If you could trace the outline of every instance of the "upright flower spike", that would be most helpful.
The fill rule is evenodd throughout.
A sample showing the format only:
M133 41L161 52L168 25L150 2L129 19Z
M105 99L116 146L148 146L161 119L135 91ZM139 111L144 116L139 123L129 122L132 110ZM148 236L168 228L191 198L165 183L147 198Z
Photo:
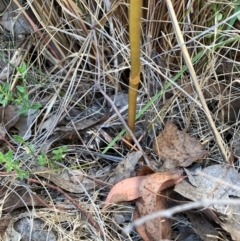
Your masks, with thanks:
M131 70L129 83L128 102L129 107L128 110L128 125L132 132L134 132L135 124L136 108L136 104L138 87L140 80L140 72L141 68L140 61L140 27L141 15L142 9L141 11L142 1L140 0L130 0L129 21L130 42L131 58ZM126 138L131 144L132 140L132 139L131 135L127 131Z

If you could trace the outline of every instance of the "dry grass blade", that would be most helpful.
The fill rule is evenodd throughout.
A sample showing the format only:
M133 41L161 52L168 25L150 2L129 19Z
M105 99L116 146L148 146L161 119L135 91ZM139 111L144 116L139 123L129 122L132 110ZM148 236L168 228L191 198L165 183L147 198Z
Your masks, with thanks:
M92 216L85 211L84 208L83 208L79 205L77 201L76 201L65 192L59 187L48 183L45 183L46 186L51 188L54 189L60 193L62 193L67 199L73 203L86 218L91 224L92 225L96 228L101 235L103 238L104 236L103 231L101 229L98 225L94 220ZM31 178L30 178L27 180L31 183L34 183L41 184L41 181Z
M44 200L51 205L43 209L39 206L27 211L24 207L13 214L13 220L20 220L25 215L44 220L46 228L52 226L58 240L90 240L137 241L142 240L134 230L127 238L123 233L123 227L132 221L133 206L126 203L104 210L102 208L110 186L109 177L134 176L136 169L142 165L144 160L149 166L141 172L151 174L164 168L170 169L170 165L166 166L162 165L165 160L161 154L154 153L153 142L169 121L178 127L173 129L173 134L168 136L169 140L165 143L166 136L157 144L162 146L159 151L163 152L163 141L167 146L167 151L178 157L180 162L186 166L202 156L201 151L195 155L196 145L195 139L202 143L209 154L200 164L210 166L215 164L228 165L223 159L217 143L221 143L221 139L212 134L208 118L212 117L215 125L225 143L230 143L233 164L239 160L240 152L239 146L240 92L240 50L239 23L240 2L233 0L219 2L198 0L192 1L171 0L174 12L167 11L170 1L142 0L140 34L136 39L141 45L140 52L135 55L138 59L136 64L137 70L132 77L139 76L141 62L140 84L138 88L129 88L137 93L135 131L131 131L127 123L128 95L131 64L129 33L129 15L130 1L122 0L11 0L0 1L0 105L5 106L2 117L7 117L9 106L25 107L26 113L20 115L16 123L9 120L1 122L0 168L2 168L0 178L1 183L10 183L30 189L37 186L36 193L43 195ZM144 156L129 168L121 163L130 152L124 142L133 149L138 150ZM54 186L64 189L92 218L102 231L105 237L86 219L66 195ZM211 113L200 103L201 90ZM128 131L134 143L129 143L122 137ZM34 172L38 166L46 170L42 176ZM194 139L187 139L175 130L187 133ZM36 185L27 181L28 176L39 181ZM197 77L201 89L194 87L193 81ZM180 148L173 142L179 136ZM176 15L178 23L171 20ZM181 32L173 29L179 25ZM174 220L173 224L178 228L179 224ZM138 24L136 20L134 29L138 29ZM54 189L45 184L45 179ZM176 38L174 31L181 37ZM116 168L118 161L121 169ZM175 158L170 155L165 159Z
M197 76L192 64L192 62L187 49L183 38L181 32L176 16L175 12L173 8L171 0L166 0L170 16L171 17L175 32L177 39L182 51L186 64L188 68L193 81L194 85L203 108L205 112L206 117L210 126L221 153L224 160L227 163L229 159L226 152L222 138L219 133L215 125L208 107L206 103L205 99L200 86L198 82Z

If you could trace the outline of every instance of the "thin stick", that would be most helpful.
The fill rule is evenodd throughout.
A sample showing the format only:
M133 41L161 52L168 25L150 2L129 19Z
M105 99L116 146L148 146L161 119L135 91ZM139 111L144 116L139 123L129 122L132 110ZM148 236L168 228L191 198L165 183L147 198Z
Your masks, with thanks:
M204 207L206 208L212 205L240 205L240 199L229 199L221 200L217 199L213 199L211 200L202 200L185 204L181 205L165 210L155 212L138 219L133 222L124 228L123 231L128 234L133 228L134 227L141 225L146 222L153 219L161 217L170 218L175 214L177 213L181 213L185 211L194 209L198 208L202 208Z
M224 147L224 143L215 125L208 107L205 100L204 96L201 90L201 88L198 82L196 73L193 67L190 56L187 49L179 26L173 6L171 0L166 0L167 5L171 20L172 20L173 25L176 37L182 51L183 55L185 61L191 76L197 93L200 101L205 112L206 117L213 134L217 143L222 156L222 157L227 164L228 161L228 157L226 151Z

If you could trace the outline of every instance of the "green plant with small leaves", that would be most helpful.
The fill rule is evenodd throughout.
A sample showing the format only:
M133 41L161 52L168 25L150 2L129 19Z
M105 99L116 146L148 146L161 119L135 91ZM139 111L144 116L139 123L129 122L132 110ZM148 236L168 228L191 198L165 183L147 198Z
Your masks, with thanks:
M13 135L13 139L19 143L19 144L23 145L26 151L24 158L28 159L26 158L32 157L37 161L38 165L45 166L50 166L51 168L55 168L56 166L55 161L62 161L65 156L65 153L67 149L67 146L61 146L51 152L50 157L43 152L39 154L35 154L36 151L33 145L25 141L21 136L17 135ZM15 172L17 176L17 178L23 179L24 178L28 178L30 174L30 172L21 169L20 164L21 163L19 159L14 157L14 152L11 150L9 150L5 153L0 152L0 164L4 165L6 169L6 172Z
M15 91L12 91L9 83L5 83L2 85L0 85L0 104L5 105L9 103L15 104L21 106L21 108L19 111L20 114L27 113L30 109L34 109L36 110L40 108L42 104L36 103L31 103L27 89L26 80L27 71L27 67L25 63L24 62L21 66L16 68L16 69L19 74L19 80L21 80L22 85L17 85Z
M25 141L24 140L21 136L17 135L14 135L13 138L19 143L25 146L26 151L27 149L27 153L28 157L30 155L34 157L39 165L43 166L46 165L51 165L49 166L54 167L56 166L54 162L57 161L62 161L65 156L65 153L67 149L67 146L61 146L56 149L54 149L51 153L50 157L48 157L46 153L42 152L36 156L35 154L35 150L33 145Z
M43 152L37 157L37 161L39 165L49 165L53 168L56 167L55 161L62 161L65 156L65 151L67 150L67 146L62 146L52 151L51 156L49 159L46 154Z
M22 179L25 178L29 177L29 172L25 171L20 168L20 160L14 158L14 154L12 150L9 150L8 152L4 154L1 151L0 154L0 164L4 164L6 169L6 172L16 172L18 178Z

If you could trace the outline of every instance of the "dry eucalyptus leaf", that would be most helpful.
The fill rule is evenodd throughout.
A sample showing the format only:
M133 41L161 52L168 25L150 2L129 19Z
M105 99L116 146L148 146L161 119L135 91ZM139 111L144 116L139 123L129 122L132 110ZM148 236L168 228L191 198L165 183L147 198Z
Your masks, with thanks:
M233 150L235 155L240 157L240 132L236 132L236 134L235 132L232 140L232 144Z
M40 241L56 241L57 239L55 235L46 225L42 220L38 218L33 218L25 217L21 219L14 223L14 228L17 232L21 234L21 241L37 240Z
M8 130L12 127L17 123L19 119L19 115L18 110L19 112L19 107L14 105L8 105L5 107L1 106L0 109L0 122L4 124L6 129Z
M16 123L14 127L18 130L18 135L20 135L25 141L29 139L30 138L32 133L31 130L31 126L37 115L36 110L32 109L30 109L27 114L24 114L20 115L18 122Z
M114 219L117 224L122 224L126 221L124 216L121 214L119 214L115 213L114 215Z
M1 15L0 19L0 23L3 27L9 31L15 36L17 36L21 34L30 34L32 31L32 27L29 22L24 15L22 11L23 11L23 9L19 9L17 5L13 2L15 1L10 1L10 4L6 7L4 11ZM22 4L22 1L20 0L17 1L21 4ZM30 10L26 10L30 15Z
M84 179L84 172L83 174L82 170L72 170L70 174L70 180L75 184L76 184L80 181L81 183Z
M0 109L0 140L2 140L4 139L7 132L11 127L15 126L19 119L19 112L18 114L19 107L14 105L8 105L5 107L1 106Z
M203 241L218 241L218 234L214 227L203 215L199 214L199 212L194 212L188 211L186 213L191 222L191 224L195 232L200 236Z
M3 237L6 230L10 222L13 218L11 215L7 215L0 218L0 237Z
M182 182L175 186L175 191L187 198L195 201L201 199L229 199L232 197L236 197L240 198L240 177L237 171L232 167L223 166L219 165L215 165L204 168L201 172L200 171L198 176L195 176L195 182L198 186L196 187L186 180L183 180ZM221 216L225 217L221 224L222 228L229 232L234 240L239 240L240 232L240 219L239 215L240 211L240 207L232 205L215 205L211 208L215 211Z
M0 190L0 194L1 196L5 196L3 205L1 210L5 213L10 213L15 210L19 208L31 206L33 207L36 206L47 207L49 206L40 195L35 194L29 191L22 187L16 187L12 189L7 188L2 186Z
M75 178L76 179L74 179L77 184L75 184L72 182L72 178L67 171L59 172L53 172L49 171L49 169L42 166L39 166L33 170L37 173L35 174L43 177L49 180L61 188L72 193L84 193L86 189L87 191L95 188L96 186L95 182L86 178L81 182ZM82 186L83 184L84 188Z
M204 146L194 137L189 136L185 131L178 130L177 126L168 121L164 129L155 140L153 145L153 149L164 162L165 169L173 169L177 167L186 167L190 165L195 161L202 158L209 153L205 150L204 151Z
M159 192L164 190L183 180L182 174L182 170L176 170L176 171L161 173L155 173L145 176L139 176L131 178L128 178L114 185L114 186L109 193L105 202L106 203L104 207L105 208L111 203L115 203L123 201L129 201L137 199L136 204L136 209L134 213L134 219L136 219L159 210L166 208L166 198L159 195ZM161 240L165 238L170 238L171 230L171 226L168 220L157 218L147 222L142 225L137 227L137 230L143 239L145 241L156 241ZM149 168L145 171L149 172Z
M130 153L124 160L119 163L113 172L113 173L108 181L108 183L113 184L113 185L122 180L130 177L134 175L133 174L135 167L139 160L142 156L142 152L138 151L136 152Z
M169 219L163 218L165 219L157 218L155 219L151 219L153 220L147 222L142 225L136 227L137 233L141 236L144 241L156 241L164 239L170 239L171 237L171 223ZM149 213L147 209L149 208L145 205L147 205L142 198L139 198L136 202L136 206L134 211L133 220L135 220L156 211L168 209L167 200L165 197L158 196L155 194L155 202L150 204L149 211ZM162 194L164 195L165 193L163 190ZM154 206L154 209L150 208Z
M137 176L144 176L155 173L155 171L150 167L145 165L141 167L142 168L137 171Z
M121 108L128 105L128 95L129 94L125 93L122 92L115 95L109 97L113 100L113 101L115 105L119 108ZM108 106L111 107L111 106L107 101Z
M134 216L134 219L153 213L156 211L163 210L167 208L167 202L166 197L158 195L159 192L164 190L182 181L183 179L181 170L177 170L172 172L159 173L155 173L147 176L143 179L139 187L139 190L141 194L141 198L136 201L136 208ZM158 217L160 218L153 219L141 225L136 228L138 232L145 241L156 241L164 239L171 239L171 224L169 220L165 219Z
M131 201L140 197L140 195L139 186L141 182L145 177L146 176L140 176L136 177L128 178L114 185L110 192L109 193L105 202L106 203L104 207L105 209L109 204L113 203L117 203L123 201Z
M44 131L44 130L49 131L49 130L53 129L56 124L57 121L58 123L58 118L59 118L57 114L52 114L48 119L44 121L42 125L40 127L40 133Z

